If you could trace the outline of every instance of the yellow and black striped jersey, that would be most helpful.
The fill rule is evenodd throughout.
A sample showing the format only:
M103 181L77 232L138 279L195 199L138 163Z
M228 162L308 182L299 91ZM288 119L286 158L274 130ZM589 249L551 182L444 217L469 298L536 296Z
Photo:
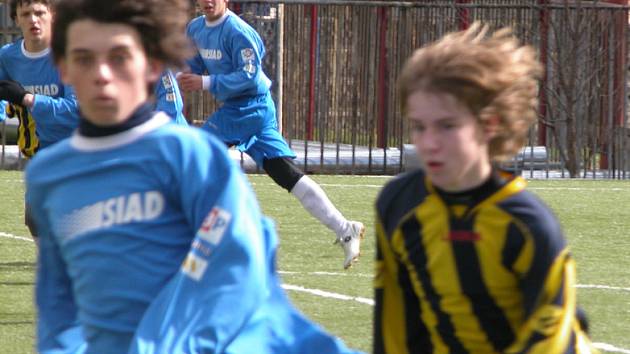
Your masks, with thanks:
M377 201L377 259L375 280L374 353L404 354L421 353L594 353L590 340L580 327L576 314L575 267L557 219L539 199L525 190L526 181L522 178L498 172L481 187L462 193L446 193L433 187L421 170L400 176L388 183L381 192Z
M7 116L12 118L17 117L19 121L17 142L21 152L26 158L30 158L35 154L39 147L39 140L36 131L36 123L30 112L24 106L7 102L6 111Z

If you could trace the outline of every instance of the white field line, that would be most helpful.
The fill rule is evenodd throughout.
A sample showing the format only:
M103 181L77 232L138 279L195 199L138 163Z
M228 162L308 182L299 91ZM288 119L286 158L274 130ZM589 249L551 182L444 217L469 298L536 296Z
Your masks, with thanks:
M304 275L327 276L342 276L346 277L348 276L355 277L372 278L371 274L358 273L346 272L323 272L319 271L313 272L305 272L283 271L278 271L279 274L286 275ZM630 292L630 288L622 287L618 287L605 285L589 284L577 284L575 288L598 289L620 291L625 291ZM0 237L19 240L34 243L33 239L29 237L18 236L4 232L0 232Z
M372 306L374 306L374 300L367 298L350 296L331 292L317 289L311 289L300 286L286 284L282 284L282 286L285 290L303 292L318 296L346 301L354 301ZM314 275L337 276L347 276L370 277L372 275L364 274L339 273L335 272L308 272L308 273L284 271L279 271L280 274L299 274ZM605 351L626 354L630 354L630 350L614 347L616 346L605 343L594 343L594 346L599 349ZM592 288L610 290L630 291L630 288L616 287L601 285L583 285L579 284L575 287L582 288ZM13 235L8 233L0 232L0 237L25 241L33 243L33 239L25 237Z
M605 343L601 343L597 342L592 344L598 349L608 352L630 354L630 350L616 347L612 345Z
M321 271L311 272L278 271L279 274L286 275L304 275L327 276L335 276L372 278L371 274L358 273L346 272L323 272ZM618 287L605 285L589 284L577 284L575 288L598 289L620 291L625 291L630 292L630 288L624 287ZM4 232L0 232L0 237L19 240L34 243L32 237L28 237L18 236Z
M7 238L20 240L29 242L33 243L35 241L31 238L13 235L8 233L0 232L0 237L4 237Z
M1 180L0 182L4 182L17 183L24 183L24 179L8 179L6 180Z
M322 183L318 186L331 187L350 188L354 187L367 188L381 188L385 185L360 184L330 184ZM273 183L264 183L250 182L252 185L257 186L277 186L277 184Z
M527 187L528 190L555 190L578 191L630 191L630 187L628 188L600 188L578 187ZM344 188L382 188L385 184L380 185L366 184L343 184L325 183L321 183L320 186L324 187L328 187L335 188L333 187ZM257 186L276 186L276 183L263 183L251 182L252 185Z
M372 306L374 305L374 301L371 299L359 297L354 297L346 295L325 291L317 289L311 289L305 288L301 286L297 286L288 284L282 284L282 286L285 290L289 290L308 293L318 296L335 299L347 301L354 301Z
M355 273L349 272L342 273L340 272L304 272L282 271L278 271L279 274L296 275L311 275L334 276L341 276L362 277L371 278L374 277L370 274Z
M622 291L626 291L630 292L630 288L620 287L618 287L603 285L583 284L578 284L574 287L579 288L596 289L615 290Z
M532 190L558 190L581 191L630 191L630 188L591 188L585 187L587 188L581 187L527 187L527 189Z
M370 274L360 273L352 273L352 271L346 272L305 272L283 271L278 271L279 274L286 275L304 275L327 276L342 276L361 277L370 278L374 277ZM605 285L587 284L578 284L574 287L578 288L593 289L599 289L630 292L630 288L626 287L618 287Z

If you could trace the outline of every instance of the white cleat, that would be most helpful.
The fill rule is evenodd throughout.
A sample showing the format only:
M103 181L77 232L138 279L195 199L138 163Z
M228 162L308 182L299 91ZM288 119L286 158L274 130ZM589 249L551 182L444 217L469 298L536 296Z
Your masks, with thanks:
M360 222L354 221L350 222L349 230L344 234L338 236L334 243L339 243L344 251L345 257L343 265L344 269L347 269L351 267L353 263L357 261L360 255L360 245L365 233L365 226Z

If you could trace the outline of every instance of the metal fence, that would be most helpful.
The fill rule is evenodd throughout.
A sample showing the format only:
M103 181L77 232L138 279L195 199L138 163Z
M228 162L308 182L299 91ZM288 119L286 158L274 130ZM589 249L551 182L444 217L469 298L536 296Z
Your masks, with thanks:
M628 6L601 1L486 0L414 1L304 1L300 0L268 1L235 1L234 9L263 34L269 53L265 63L267 72L277 80L273 90L280 108L283 133L289 142L295 141L305 157L301 160L306 170L363 173L396 173L404 167L405 144L409 142L407 124L401 114L396 97L396 79L401 66L413 50L449 32L465 28L474 20L484 21L496 28L510 26L522 40L535 46L546 68L544 81L541 86L540 123L532 129L528 146L514 161L515 166L531 176L550 177L558 176L630 178L630 148L626 107L626 86ZM351 147L352 164L343 163ZM326 166L331 159L336 162L332 168Z
M540 122L531 130L528 146L510 165L531 177L561 177L630 178L630 135L628 127L626 90L627 72L628 6L621 1L483 0L385 1L352 0L231 0L231 8L260 32L266 44L265 71L274 81L273 95L278 107L278 118L283 134L298 155L298 163L308 172L375 174L394 174L404 170L409 140L407 124L400 111L396 91L397 75L403 63L413 50L450 32L465 28L475 20L485 21L495 28L510 26L522 40L535 46L546 69L541 89ZM216 109L217 103L206 93L185 96L187 118L199 124Z

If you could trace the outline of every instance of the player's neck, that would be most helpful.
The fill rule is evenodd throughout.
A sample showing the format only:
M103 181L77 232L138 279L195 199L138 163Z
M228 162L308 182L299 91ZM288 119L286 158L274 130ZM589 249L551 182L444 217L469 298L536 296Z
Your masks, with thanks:
M24 40L24 49L29 52L32 53L37 53L46 50L49 46L49 45L48 41L41 39L43 40Z

